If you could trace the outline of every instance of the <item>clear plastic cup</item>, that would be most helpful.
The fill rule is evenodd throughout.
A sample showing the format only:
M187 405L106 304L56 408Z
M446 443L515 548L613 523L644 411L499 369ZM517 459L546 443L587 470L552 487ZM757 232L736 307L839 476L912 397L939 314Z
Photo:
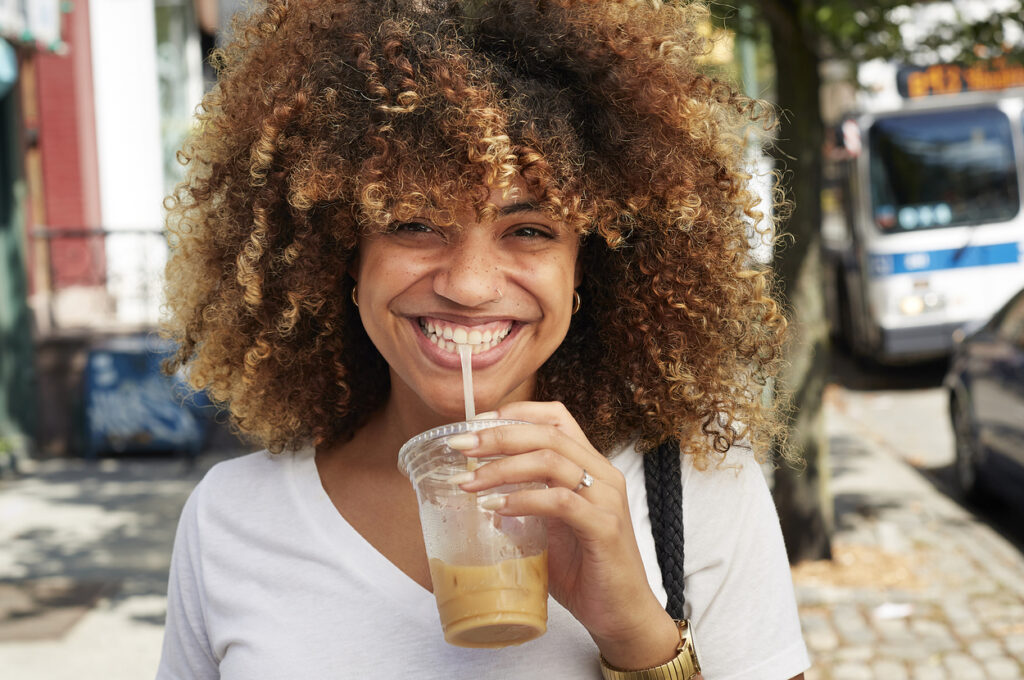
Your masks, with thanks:
M421 433L404 444L398 456L398 468L410 478L417 494L421 522L435 595L446 642L461 647L495 648L519 644L540 636L546 631L548 583L546 518L537 517L505 517L480 507L479 501L486 496L465 492L450 481L453 476L466 472L472 464L462 453L446 445L449 436L520 422L511 420L475 420L446 425ZM486 495L507 493L521 488L543 488L542 484L516 484L489 489ZM477 459L483 466L498 457Z

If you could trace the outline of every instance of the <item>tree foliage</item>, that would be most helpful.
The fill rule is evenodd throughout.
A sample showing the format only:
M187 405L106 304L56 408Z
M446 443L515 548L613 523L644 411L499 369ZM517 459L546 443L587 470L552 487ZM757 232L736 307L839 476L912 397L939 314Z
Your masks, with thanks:
M916 64L926 64L941 61L967 63L1002 56L1019 63L1024 57L1024 4L1018 0L991 1L929 2L912 3L898 0L757 0L738 0L729 3L711 2L718 25L761 41L767 37L765 32L785 23L799 22L801 33L809 38L808 48L821 59L843 59L856 63L878 58ZM756 18L753 22L741 21L739 8L744 6L751 7Z

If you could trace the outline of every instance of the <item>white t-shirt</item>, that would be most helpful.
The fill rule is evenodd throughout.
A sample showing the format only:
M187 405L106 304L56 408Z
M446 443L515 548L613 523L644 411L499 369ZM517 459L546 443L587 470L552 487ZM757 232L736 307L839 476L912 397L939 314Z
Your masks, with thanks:
M359 535L338 512L322 487L311 450L275 455L261 452L226 461L213 467L187 501L179 524L171 565L166 632L157 680L309 680L355 678L477 679L538 678L593 680L601 677L597 649L584 627L554 600L549 600L548 632L537 640L500 650L462 649L445 644L433 595L410 579ZM690 620L706 680L784 680L809 667L777 515L761 471L747 449L733 449L723 468L695 471L687 455L682 466L686 615ZM666 600L651 533L641 456L630 446L611 459L626 477L631 516L648 579L663 604Z

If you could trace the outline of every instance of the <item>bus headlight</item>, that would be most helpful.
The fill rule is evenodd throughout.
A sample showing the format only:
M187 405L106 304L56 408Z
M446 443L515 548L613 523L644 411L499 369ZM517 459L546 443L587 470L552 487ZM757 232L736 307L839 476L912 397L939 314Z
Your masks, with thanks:
M946 302L944 297L933 291L929 291L919 295L911 295L901 298L898 304L898 308L901 314L908 316L915 316L927 311L934 311L944 307Z
M921 296L911 295L902 298L899 303L899 309L902 314L906 316L915 316L923 312L925 308L925 302Z

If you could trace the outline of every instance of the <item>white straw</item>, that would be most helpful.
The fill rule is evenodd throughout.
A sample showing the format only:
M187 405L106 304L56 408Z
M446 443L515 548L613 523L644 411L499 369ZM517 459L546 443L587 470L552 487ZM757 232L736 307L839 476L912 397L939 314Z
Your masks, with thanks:
M461 363L466 421L472 420L475 416L475 406L473 390L473 382L471 364L472 346L467 344L457 344Z
M466 420L469 421L475 417L475 404L473 390L473 384L471 364L472 346L467 344L457 344L458 350L460 356L463 382L464 400ZM466 463L467 470L472 471L477 469L478 465L478 461L474 458L467 458ZM477 495L473 493L474 498Z

